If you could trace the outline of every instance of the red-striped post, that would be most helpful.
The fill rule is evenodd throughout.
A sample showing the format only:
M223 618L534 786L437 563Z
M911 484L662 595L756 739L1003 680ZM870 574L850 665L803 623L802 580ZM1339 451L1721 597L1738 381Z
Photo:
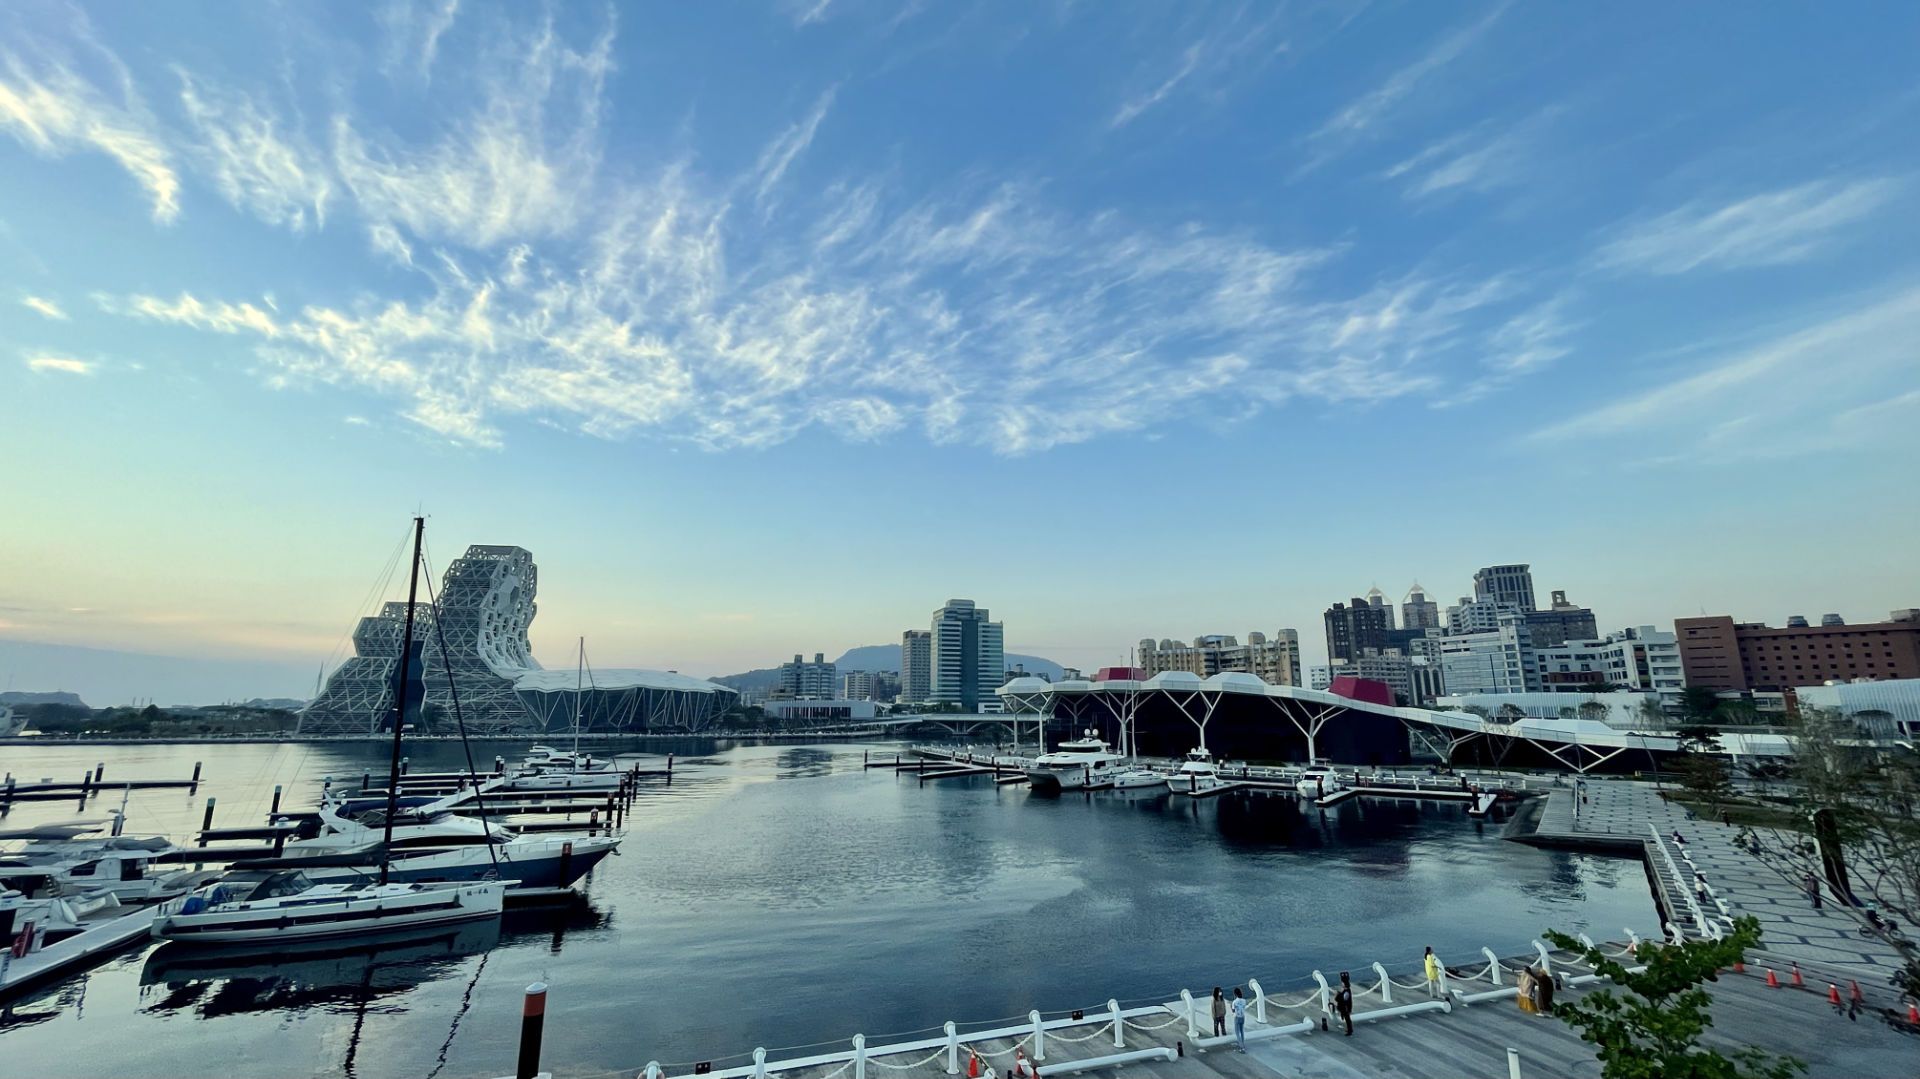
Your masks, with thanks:
M516 1079L533 1079L538 1073L548 985L542 982L536 982L525 989L522 1026L516 1075Z

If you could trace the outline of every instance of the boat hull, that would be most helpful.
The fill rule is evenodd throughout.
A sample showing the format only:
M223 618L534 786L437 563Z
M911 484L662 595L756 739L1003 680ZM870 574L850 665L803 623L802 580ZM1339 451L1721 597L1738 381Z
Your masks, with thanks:
M216 908L196 914L169 912L157 916L150 931L153 938L177 942L229 944L269 941L303 941L356 936L402 929L410 930L500 916L505 889L498 881L419 891L403 895L386 894L335 899L297 905L262 904L238 909Z
M424 884L472 882L498 878L512 891L567 888L617 848L618 839L603 837L585 837L576 839L544 841L534 852L517 852L501 847L494 848L497 859L490 857L486 846L474 846L401 857L393 861L388 872L390 881ZM332 867L301 870L308 878L317 882L335 883L364 879L372 868Z

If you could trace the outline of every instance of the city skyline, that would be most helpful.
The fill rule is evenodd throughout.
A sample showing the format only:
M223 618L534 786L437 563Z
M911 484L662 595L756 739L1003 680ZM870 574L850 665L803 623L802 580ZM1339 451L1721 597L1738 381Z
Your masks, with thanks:
M409 514L424 508L437 571L470 543L523 545L547 571L532 646L555 657L583 635L598 663L716 675L898 638L946 597L970 596L1007 624L1006 648L1089 670L1123 663L1136 639L1296 628L1305 666L1325 662L1319 612L1376 584L1396 599L1416 579L1441 606L1470 593L1474 569L1518 560L1595 612L1601 633L1705 613L1779 625L1792 613L1864 621L1917 602L1906 538L1920 523L1903 466L1920 428L1920 149L1907 139L1920 99L1897 54L1920 12L1889 4L1856 21L1774 10L1731 36L1710 12L1660 20L1516 5L1264 11L1254 7L874 9L837 2L717 14L697 9L115 10L23 3L0 11L0 369L9 500L0 522L0 685L49 691L46 644L190 658L207 665L205 697L308 695L322 660L337 656ZM800 475L853 493L841 516L793 499Z

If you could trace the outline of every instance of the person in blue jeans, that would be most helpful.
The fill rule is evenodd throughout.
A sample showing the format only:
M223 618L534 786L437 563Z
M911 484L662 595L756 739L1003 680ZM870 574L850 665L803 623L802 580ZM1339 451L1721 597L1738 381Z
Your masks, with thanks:
M1234 991L1234 998L1231 1005L1233 1014L1234 1026L1234 1033L1239 1051L1245 1052L1245 1035L1246 1003L1241 988L1236 987Z

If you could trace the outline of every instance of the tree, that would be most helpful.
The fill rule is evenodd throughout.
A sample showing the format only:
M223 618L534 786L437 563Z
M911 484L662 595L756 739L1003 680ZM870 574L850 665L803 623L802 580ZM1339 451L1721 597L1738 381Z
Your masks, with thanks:
M1714 727L1701 724L1689 724L1678 728L1675 732L1679 750L1684 754L1691 755L1718 751L1720 747L1718 741L1719 732Z
M1684 714L1692 719L1703 721L1710 719L1719 708L1721 702L1717 692L1710 687L1689 685L1684 688L1682 702Z
M1906 995L1920 997L1920 948L1894 924L1914 925L1920 921L1920 762L1912 752L1886 753L1859 741L1850 723L1834 711L1804 708L1792 734L1794 754L1788 784L1802 823L1798 828L1757 828L1744 834L1750 848L1762 862L1796 885L1808 874L1826 882L1830 892L1843 900L1831 907L1858 921L1863 930L1893 948L1903 961L1890 980Z
M1494 715L1498 722L1510 724L1525 718L1525 710L1510 702L1502 704Z
M1664 729L1668 724L1668 717L1659 700L1658 695L1654 694L1643 698L1640 705L1640 720L1650 729Z
M1579 717L1584 720L1596 723L1604 723L1610 711L1609 706L1603 702L1596 700L1589 700L1582 703L1578 709Z
M1545 935L1555 946L1579 952L1586 963L1622 990L1599 989L1555 1007L1556 1015L1596 1047L1604 1079L1787 1079L1805 1071L1805 1065L1793 1057L1776 1057L1754 1046L1741 1047L1729 1055L1698 1045L1710 1019L1707 1011L1713 999L1701 983L1717 980L1717 971L1744 960L1746 952L1760 943L1759 922L1750 916L1737 919L1734 929L1721 940L1690 940L1680 944L1646 946L1639 954L1645 968L1636 973L1569 935L1549 930Z
M1731 779L1726 764L1717 756L1705 754L1689 754L1680 762L1681 780L1682 785L1710 807L1717 809L1728 801L1732 793Z

